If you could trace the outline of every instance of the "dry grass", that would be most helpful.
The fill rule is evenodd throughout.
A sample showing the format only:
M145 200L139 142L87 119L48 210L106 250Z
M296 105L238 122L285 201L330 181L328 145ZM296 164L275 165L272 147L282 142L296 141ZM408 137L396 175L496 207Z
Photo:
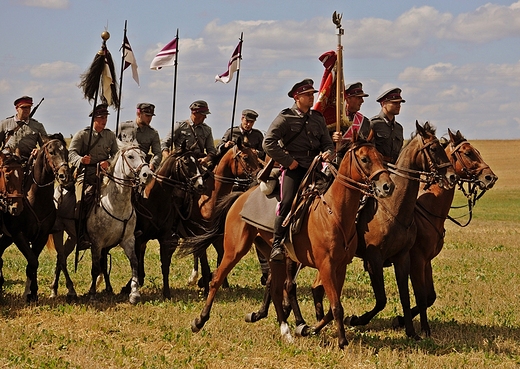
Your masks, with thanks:
M520 250L517 244L520 198L517 171L509 167L513 158L518 158L518 141L479 141L473 143L500 178L496 187L484 196L475 209L474 220L467 228L460 228L448 223L445 249L433 263L438 298L429 313L433 337L417 342L408 341L403 332L390 329L391 319L401 311L392 270L386 270L388 305L367 327L347 330L350 345L344 351L338 350L334 326L330 326L318 336L297 339L291 344L280 341L279 330L272 310L268 319L251 325L243 321L244 313L257 310L262 298L259 267L253 252L240 262L230 276L231 289L219 291L209 322L199 334L190 333L191 320L200 313L203 303L196 289L186 286L190 263L189 259L174 259L171 281L173 300L164 302L160 297L161 279L157 245L153 243L147 253L147 280L142 290L143 302L136 306L129 305L125 296L100 294L98 301L91 301L83 295L77 304L67 304L63 295L54 300L47 298L54 264L54 254L45 250L40 257L40 302L27 306L21 296L23 291L25 261L16 248L10 247L4 255L6 282L0 301L0 366L15 368L223 368L486 368L516 368L520 366L520 314L518 310L520 276L518 265ZM355 260L348 268L343 300L346 314L360 313L372 307L374 302L368 278L359 260ZM313 310L309 287L315 272L309 269L302 271L299 283L299 293L303 313L309 322L313 322ZM118 291L129 276L129 266L120 250L113 252L113 287ZM80 294L88 292L90 256L87 252L76 274L72 274ZM65 293L63 284L59 292Z

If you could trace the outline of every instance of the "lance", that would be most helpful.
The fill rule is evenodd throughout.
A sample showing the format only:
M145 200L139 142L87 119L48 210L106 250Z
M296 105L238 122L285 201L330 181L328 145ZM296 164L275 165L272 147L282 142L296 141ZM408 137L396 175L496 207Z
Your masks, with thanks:
M232 113L231 124L230 135L229 140L232 140L233 138L234 119L236 110L236 106L238 89L239 79L240 69L240 65L242 57L243 34L243 32L242 31L241 34L239 41L239 50L237 64L237 70L235 87Z
M125 62L126 52L125 54L126 46L126 42L125 44L126 39L127 27L127 20L125 20L123 42L121 47L122 55L119 84L119 94L120 100L122 97L123 73L124 73ZM121 111L120 103L117 109L116 120L116 132L115 130L116 137L118 137L119 131L120 109Z
M341 124L343 117L344 92L343 73L343 63L341 38L344 33L344 30L341 26L342 14L340 14L335 11L332 16L332 21L336 26L336 32L338 40L337 50L336 73L336 131L341 133ZM336 142L336 150L339 150L340 142Z
M174 136L175 112L176 108L176 95L177 83L178 61L178 57L179 51L178 47L179 43L179 35L178 37L179 31L177 27L176 36L176 48L174 62L173 88L172 114L171 129L171 134L172 138L170 146L170 152L173 152L174 146L173 138Z
M38 109L42 102L43 102L44 98L42 96L42 98L38 104L34 107L30 113L29 118L32 118Z

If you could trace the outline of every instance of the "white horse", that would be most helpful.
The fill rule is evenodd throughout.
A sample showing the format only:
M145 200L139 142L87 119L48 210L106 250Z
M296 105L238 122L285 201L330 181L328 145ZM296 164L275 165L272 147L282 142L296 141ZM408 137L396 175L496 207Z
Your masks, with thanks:
M100 190L99 201L95 203L87 216L86 227L91 239L92 267L91 271L92 281L89 293L93 298L96 292L96 280L103 270L101 266L103 250L112 248L119 244L123 249L130 262L132 271L131 288L129 298L130 304L136 304L140 299L138 280L138 264L134 245L135 241L134 232L136 221L136 215L131 201L132 189L137 186L144 186L152 177L152 172L145 160L145 155L136 144L129 143L122 143L118 152L112 160L109 169L104 173L105 177Z

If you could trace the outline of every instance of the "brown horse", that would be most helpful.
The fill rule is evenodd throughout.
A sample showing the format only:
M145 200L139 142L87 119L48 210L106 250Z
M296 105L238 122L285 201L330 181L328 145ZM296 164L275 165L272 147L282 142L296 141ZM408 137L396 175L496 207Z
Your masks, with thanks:
M256 180L256 173L261 169L262 165L255 150L252 149L239 138L233 147L228 150L222 157L205 182L205 191L195 198L197 205L194 206L190 216L184 223L184 235L190 236L206 232L200 225L206 225L211 223L213 219L215 207L218 201L224 196L228 194L237 186L242 189L248 189ZM204 290L204 295L207 295L211 278L211 273L206 253L205 251L194 256L194 269L190 278L191 284L197 279L197 259L200 258L202 273L202 277L201 286ZM221 262L223 251L222 238L217 238L212 243L218 254L217 264Z
M428 337L431 333L427 317L427 309L435 302L436 294L433 281L431 260L439 254L443 247L445 231L444 224L449 212L454 196L455 188L447 189L435 184L427 188L423 184L418 195L414 218L417 225L417 235L414 245L410 250L411 272L410 276L417 305L411 309L412 318L420 313L421 329ZM469 207L473 206L476 199L481 197L485 191L493 187L498 178L484 161L479 153L458 131L454 134L448 129L450 140L445 150L459 178L459 187L462 191L464 183L468 184L468 190L465 194L469 199ZM398 317L394 324L403 323L403 317ZM479 187L482 192L478 195Z
M376 300L375 307L361 316L351 316L350 325L355 326L368 324L373 317L385 307L387 301L384 284L383 269L385 265L393 264L405 320L406 335L418 339L413 326L411 317L408 278L410 271L409 251L413 244L416 234L416 225L414 221L414 210L420 182L425 182L430 185L436 182L442 187L452 188L457 178L452 166L435 134L434 128L427 122L422 126L416 122L416 134L402 150L395 165L389 164L389 169L392 173L391 177L396 186L393 196L376 202L370 199L359 214L357 224L358 244L356 256L363 258L365 268L369 273Z
M373 191L378 197L386 197L392 193L394 186L382 164L382 158L373 145L364 141L355 141L348 146L343 160L338 170L332 172L335 178L327 191L312 202L302 224L300 232L293 235L294 255L303 265L317 268L322 276L324 288L331 303L331 309L327 315L314 329L317 333L334 318L338 328L339 347L343 348L347 343L343 321L343 310L340 299L340 295L344 280L347 265L353 258L357 243L355 225L355 215L358 208L361 192ZM192 332L198 332L209 318L212 305L217 291L224 279L241 258L245 256L258 234L271 245L273 233L245 222L240 215L242 208L254 189L250 189L233 202L228 211L222 211L225 218L224 247L224 257L214 276L210 286L210 291L201 315L192 322ZM285 277L284 263L271 263L272 282L271 293L282 335L286 340L292 340L282 305L283 284ZM223 220L216 217L216 221Z
M65 141L60 133L49 137L42 137L44 143L35 158L28 163L29 171L25 176L24 183L24 208L20 215L16 216L4 214L3 219L5 228L9 234L4 234L0 241L0 255L2 255L6 248L14 242L28 261L26 272L27 280L25 294L28 302L37 301L37 293L38 289L37 280L38 258L45 245L56 218L56 211L53 201L54 184L56 180L60 185L66 186L72 179L68 162L68 152Z

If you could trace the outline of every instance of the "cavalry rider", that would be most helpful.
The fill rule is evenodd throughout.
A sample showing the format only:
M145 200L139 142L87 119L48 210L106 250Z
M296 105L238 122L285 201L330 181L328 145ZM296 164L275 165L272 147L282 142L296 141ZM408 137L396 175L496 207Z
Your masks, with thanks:
M98 104L92 111L89 116L93 117L92 132L89 126L77 132L73 137L69 146L69 163L78 169L78 173L76 185L76 198L78 202L81 202L79 218L80 230L83 232L78 232L78 244L81 249L87 248L91 245L85 231L85 222L88 212L93 204L97 190L97 164L105 171L109 166L108 160L116 155L118 151L117 139L114 132L107 128L106 126L109 113L107 104Z
M173 130L168 133L165 139L161 143L162 155L165 159L170 153L170 148L173 143L176 148L180 147L185 140L188 147L199 157L199 163L211 170L214 165L214 161L217 153L214 145L214 141L211 127L204 122L208 114L210 114L207 102L198 99L189 106L191 112L190 119L175 123Z
M25 164L31 156L35 156L37 152L37 143L41 148L43 145L42 136L48 136L42 123L39 122L31 117L31 110L33 103L32 97L26 96L22 96L14 101L14 105L16 110L16 114L1 121L0 124L0 141L3 149L8 151L21 157Z
M246 109L242 111L240 127L233 127L232 136L230 127L224 134L220 142L217 146L217 153L221 156L231 147L235 144L239 137L241 137L243 142L254 150L260 159L265 160L265 154L262 145L264 137L260 130L253 128L254 125L258 117L258 113L250 109Z
M121 131L118 138L121 139L124 130L128 130L132 131L132 135L139 145L139 148L147 155L146 160L151 170L154 171L158 168L162 160L161 151L161 144L157 130L150 126L151 122L153 118L155 109L155 105L148 103L138 103L136 107L136 119L133 121L126 121L121 124ZM153 154L149 154L150 150Z
M266 134L263 145L265 153L281 165L280 190L280 201L278 205L274 226L273 242L270 260L278 262L283 261L285 257L285 251L282 243L285 236L286 228L281 225L290 211L293 200L297 193L298 188L314 158L321 152L323 160L331 160L334 155L334 146L326 125L323 115L317 111L311 110L314 103L314 93L319 92L313 88L313 79L306 79L295 84L287 95L294 100L294 106L281 111L271 124Z
M362 126L368 129L370 123L367 117L359 112L361 106L364 102L364 97L370 96L363 91L361 82L355 82L345 87L345 92L344 92L346 107L346 118L348 125L340 125L340 132L336 132L336 123L327 125L327 127L332 134L332 140L335 142L341 142L352 138L353 131L359 131ZM367 137L369 132L362 132L364 137Z
M383 156L383 160L390 163L395 164L403 145L404 140L403 133L403 127L395 120L395 116L399 115L401 106L405 101L401 96L401 88L392 88L381 94L376 100L381 106L381 110L379 114L371 118L369 123L363 123L360 130L363 134L371 129L374 134L374 142L377 149Z

